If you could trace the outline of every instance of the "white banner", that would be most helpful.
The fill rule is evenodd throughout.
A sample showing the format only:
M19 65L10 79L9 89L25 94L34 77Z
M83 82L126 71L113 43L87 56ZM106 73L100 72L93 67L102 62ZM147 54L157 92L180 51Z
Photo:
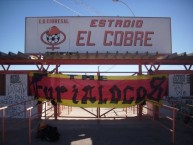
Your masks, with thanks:
M133 53L137 51L140 53L148 52L151 53L155 53L168 54L172 52L171 35L171 18L159 18L137 17L83 17L77 16L75 17L30 17L26 18L25 50L25 53L34 53L57 52L76 52L83 53L87 52L92 53L96 53L97 51L100 53L112 52L113 53L118 51L120 53L130 52Z
M190 75L182 74L171 74L173 75L169 75L169 96L176 97L185 97L190 96Z

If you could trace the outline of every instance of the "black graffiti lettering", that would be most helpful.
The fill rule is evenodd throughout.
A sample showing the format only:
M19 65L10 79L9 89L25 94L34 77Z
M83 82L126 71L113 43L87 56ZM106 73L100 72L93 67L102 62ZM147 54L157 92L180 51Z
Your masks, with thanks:
M44 87L43 91L45 95L45 98L49 100L52 100L53 98L53 88L51 87L47 88L49 87ZM49 93L49 94L48 95L48 93Z
M147 93L146 89L144 87L140 86L141 87L137 88L137 93L136 104L144 100L145 102L145 98L147 94Z
M44 88L40 85L38 85L38 82L40 82L44 76L47 76L47 73L34 73L34 74L32 78L32 83L31 81L30 86L33 85L34 93L35 91L35 97L34 95L35 99L39 99L37 98L39 97L38 90Z
M79 101L77 101L78 89L76 85L73 85L73 90L71 91L75 94L73 94L72 99L73 103L77 104Z
M124 96L122 104L131 104L133 102L134 98L135 97L131 97L129 96L130 99L127 100L127 93L130 89L132 91L135 89L131 86L127 86L123 91Z
M161 99L161 95L164 89L162 88L162 84L163 84L166 78L164 76L162 77L153 77L151 81L150 80L150 85L152 89L152 91L147 95L148 99L159 101Z
M43 88L42 87L42 86L37 84L36 82L34 90L35 90L35 92L34 99L38 99L39 97L39 95L38 90Z
M94 80L94 75L82 75L82 80L88 80L86 79L90 80Z
M108 90L112 93L110 94L112 94L110 103L112 103L117 104L120 99L121 101L121 91L115 84L113 87ZM116 98L116 96L117 96L117 97Z
M97 104L106 104L107 100L107 98L103 100L103 95L102 88L103 90L103 85L101 85L98 87L99 95L99 103Z
M165 92L166 86L165 81L167 81L165 76L161 77L162 76L153 76L151 80L147 80L149 84L143 84L143 81L140 86L139 84L135 85L130 84L129 80L118 86L118 84L111 84L111 82L102 82L107 80L107 77L98 75L98 80L94 80L96 76L92 75L83 75L81 79L84 80L89 80L87 81L82 81L86 84L81 88L79 87L78 83L82 84L82 82L76 81L78 84L74 83L73 79L76 79L75 75L69 75L69 80L61 86L59 84L57 87L57 83L49 84L49 78L46 73L34 73L31 79L30 86L31 89L34 93L36 99L40 96L45 98L49 100L53 100L58 102L62 102L62 99L66 99L70 97L72 99L71 103L76 104L88 104L88 100L92 103L96 103L101 104L108 104L106 103L115 104L120 104L120 102L123 104L130 104L135 102L137 104L145 102L145 99L153 100L155 101L159 101ZM17 78L13 77L12 82L17 82ZM45 79L46 83L42 81L44 81L44 77L48 77ZM65 97L66 94L71 95ZM72 92L68 92L69 89ZM68 85L68 81L70 82ZM65 87L64 85L66 83Z
M75 76L78 76L76 75L67 75L70 76L70 79L74 79Z
M68 91L64 86L59 87L61 86L57 86L55 89L57 93L57 102L62 102L61 97L61 93L64 93Z
M94 87L93 85L93 87L89 85L86 86L82 89L85 93L83 97L82 98L82 104L87 104L87 100L89 99L91 103L94 103L96 101L96 97L94 96L93 98L92 93L92 91ZM89 96L88 97L88 95L89 95Z

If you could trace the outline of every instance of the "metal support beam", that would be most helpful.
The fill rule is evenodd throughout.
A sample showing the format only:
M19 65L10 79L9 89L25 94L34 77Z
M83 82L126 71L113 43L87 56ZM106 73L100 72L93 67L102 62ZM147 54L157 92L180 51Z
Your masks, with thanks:
M97 74L98 78L98 83L100 83L100 72L99 67L98 65L98 70ZM100 118L100 107L97 107L97 118Z
M187 65L184 65L185 70L191 70L192 65L189 65L187 68Z
M156 70L158 71L154 71L154 74L193 74L193 70Z
M57 102L57 105L54 106L54 117L56 121L58 117L59 116L59 112L62 110L60 110L60 106ZM58 74L58 69L59 65L57 63L56 65L56 69L55 73Z
M10 66L10 64L9 64L6 69L5 65L1 64L3 65L1 65L4 71L5 71L9 70Z
M98 115L96 115L93 113L82 107L79 107L89 113L98 118Z
M138 114L137 115L140 120L141 120L142 116L142 111L143 113L142 108L143 110L143 105L138 105ZM138 75L142 75L142 65L140 63L138 66Z
M116 108L113 108L104 113L100 115L100 117L104 116L108 113L115 109Z
M90 64L94 65L97 64L97 65L101 64L105 65L110 64L130 65L128 64L136 65L141 64L146 65L144 64L149 65L153 64L156 65L191 65L193 64L193 60L189 59L184 60L166 59L159 59L161 60L153 59L120 59L110 58L107 56L111 55L107 52L105 55L105 58L101 59L90 59L93 57L86 58L72 59L37 59L15 60L12 59L8 60L0 60L0 64L3 65L25 65L40 65L44 64L48 65L48 64L52 65L59 64L85 64L90 65Z

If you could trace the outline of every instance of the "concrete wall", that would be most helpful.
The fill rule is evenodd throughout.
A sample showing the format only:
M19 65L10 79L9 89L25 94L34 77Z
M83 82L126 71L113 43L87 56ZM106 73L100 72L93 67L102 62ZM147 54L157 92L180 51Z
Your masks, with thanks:
M18 118L25 118L26 116L25 111L27 107L33 106L35 105L37 101L32 101L17 105L13 106L11 106L9 105L11 105L26 101L34 99L33 98L33 96L28 96L28 78L27 74L7 74L6 77L6 85L5 83L6 95L4 96L0 96L0 107L6 106L10 106L10 107L7 108L5 112L6 117L13 116L11 117ZM37 109L35 109L34 108L33 113L37 112ZM21 112L23 113L20 113Z

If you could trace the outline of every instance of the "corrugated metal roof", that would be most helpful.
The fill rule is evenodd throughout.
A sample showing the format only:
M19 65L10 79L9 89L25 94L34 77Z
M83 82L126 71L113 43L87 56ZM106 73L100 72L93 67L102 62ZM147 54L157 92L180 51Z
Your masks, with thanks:
M47 52L43 54L27 54L20 52L16 53L10 52L7 54L3 52L0 52L0 57L1 61L3 59L86 59L109 59L107 58L113 59L111 58L118 59L165 59L163 60L170 59L178 59L176 60L183 59L181 60L188 59L193 59L193 53L187 54L185 52L180 54L175 53L169 54L147 53L149 52L143 53L137 53L139 52L131 53L128 52L124 53L120 53L117 51L116 53L112 53L108 52L104 53L97 53L99 52L93 53L88 53L68 52L63 53L59 52Z
M150 60L153 61L161 61L171 60L176 61L175 64L177 63L181 64L181 62L188 61L192 64L193 64L193 53L188 54L184 53L179 54L175 53L169 54L163 54L153 53L153 54L148 52L144 53L134 52L136 53L125 52L127 53L120 53L117 51L116 53L112 53L108 52L104 53L97 53L99 52L93 53L89 53L67 52L63 53L59 52L47 52L43 54L27 54L20 52L17 53L17 54L10 52L6 54L7 53L0 52L0 64L4 64L9 62L12 63L18 63L16 62L23 63L21 62L28 63L24 61L27 61L33 64L33 61L39 60L44 61L48 61L49 59L50 63L53 59L55 61L60 60L61 63L62 61L63 60L68 61L73 60L73 64L75 62L78 64L79 61L84 60L99 60L97 61L104 60L108 60L106 61L113 60L119 60L132 61L137 60L141 61L141 62ZM91 64L92 62L88 63Z

